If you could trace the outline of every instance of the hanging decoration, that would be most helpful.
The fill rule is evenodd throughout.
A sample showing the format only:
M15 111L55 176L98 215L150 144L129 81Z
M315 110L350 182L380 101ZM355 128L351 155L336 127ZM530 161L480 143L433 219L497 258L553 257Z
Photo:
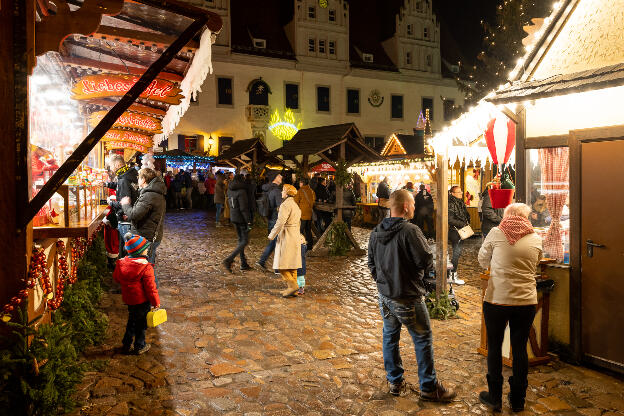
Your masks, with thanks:
M153 134L158 133L162 133L162 128L161 121L158 119L147 115L130 112L124 112L115 122L112 128L121 128L138 129ZM90 127L95 127L104 117L109 111L98 111L91 114L89 120Z
M293 111L291 109L287 109L284 114L283 118L281 118L277 109L276 109L270 119L269 125L269 129L273 134L276 137L283 141L291 140L301 127L302 123L296 121Z
M492 119L488 122L486 131L485 132L485 140L494 164L506 164L508 161L515 144L515 123L504 115L500 114L500 115Z

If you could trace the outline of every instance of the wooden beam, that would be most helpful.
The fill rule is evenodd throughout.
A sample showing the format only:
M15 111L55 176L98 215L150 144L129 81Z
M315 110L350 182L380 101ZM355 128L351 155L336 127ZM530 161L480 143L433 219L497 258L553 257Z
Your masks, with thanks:
M335 170L337 166L336 166L335 162L331 160L326 156L322 153L317 153L318 156L322 158L322 159L328 163L329 163Z
M204 15L196 18L184 31L176 41L167 48L164 52L148 69L121 99L104 117L92 131L83 141L30 202L27 208L23 210L19 228L25 227L52 196L56 191L70 176L99 141L104 134L111 128L114 123L131 105L167 65L191 38L201 31L209 18Z
M63 63L69 66L76 67L83 67L94 69L100 69L106 72L114 72L124 74L142 75L145 71L145 69L131 66L127 66L104 62L87 58L66 56L68 57L62 57ZM169 72L161 72L158 76L158 78L172 81L180 83L183 79L181 75Z
M436 298L439 299L440 295L447 290L447 262L448 240L448 192L447 188L448 180L448 160L441 155L437 155L437 166L436 187L437 199L436 222Z
M525 145L526 135L526 107L521 106L517 114L519 121L516 125L516 181L515 196L516 202L527 202L527 188L526 157Z
M344 191L343 189L343 185L336 184L336 203L337 213L336 217L337 221L342 222L343 220L343 195ZM339 150L339 161L341 164L344 163L346 155L346 149L345 142L341 142Z
M514 122L516 124L520 123L520 120L517 114L511 111L508 107L504 106L502 106L501 112Z
M525 149L534 149L556 147L567 147L569 135L565 134L563 135L544 136L536 137L527 137L525 140Z

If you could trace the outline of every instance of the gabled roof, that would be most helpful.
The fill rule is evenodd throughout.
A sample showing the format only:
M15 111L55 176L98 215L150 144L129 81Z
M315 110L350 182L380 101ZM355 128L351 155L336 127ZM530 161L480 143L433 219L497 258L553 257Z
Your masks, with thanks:
M232 161L245 155L250 159L251 159L251 155L246 155L248 153L252 152L255 147L256 151L257 163L261 163L265 162L279 164L283 163L279 158L271 154L260 138L252 138L250 139L236 141L223 153L218 158L218 162Z
M624 85L624 63L622 63L601 68L588 70L569 74L554 76L543 80L526 82L518 81L509 86L497 91L493 97L485 98L489 101L498 104L530 100L535 99L562 95L590 90L594 90L619 86Z
M424 138L418 135L398 134L393 134L388 140L382 151L380 152L381 156L391 158L395 156L407 156L424 154Z
M347 150L346 159L348 161L357 156L362 155L362 160L367 161L379 160L380 156L376 151L365 144L361 134L354 123L342 124L318 127L299 130L295 136L289 141L285 142L282 147L272 152L275 155L283 155L292 158L299 155L316 155L329 150L346 141L349 145ZM333 151L334 159L338 158L337 152Z

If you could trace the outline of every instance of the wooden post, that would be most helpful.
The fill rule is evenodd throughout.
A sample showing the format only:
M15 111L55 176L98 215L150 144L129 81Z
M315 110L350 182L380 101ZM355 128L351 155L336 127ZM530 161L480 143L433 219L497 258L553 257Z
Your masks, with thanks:
M531 201L527 199L527 182L525 141L526 137L526 110L523 105L517 113L518 123L516 126L516 166L515 189L515 198L517 202L531 203Z
M341 223L343 219L342 213L343 201L343 186L345 185L340 185L336 184L336 201L337 213L336 220ZM340 155L339 164L342 165L345 163L346 155L346 145L344 141L340 145Z
M439 299L440 295L447 289L447 262L448 240L448 192L447 188L448 178L448 160L443 155L437 155L436 189L437 193L436 222L436 299Z
M309 155L303 155L302 158L302 175L306 177L308 176L309 168Z

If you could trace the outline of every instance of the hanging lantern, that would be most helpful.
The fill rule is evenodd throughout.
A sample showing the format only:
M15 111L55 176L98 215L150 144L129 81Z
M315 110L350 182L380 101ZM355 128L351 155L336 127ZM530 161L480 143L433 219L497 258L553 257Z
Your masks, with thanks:
M515 123L506 116L501 114L497 117L489 121L485 133L485 137L486 143L494 164L498 164L500 167L499 172L503 170L503 166L507 163L515 145ZM489 185L491 186L488 192L493 209L506 208L513 200L514 191L513 185L504 187L508 189L501 189L500 172Z

